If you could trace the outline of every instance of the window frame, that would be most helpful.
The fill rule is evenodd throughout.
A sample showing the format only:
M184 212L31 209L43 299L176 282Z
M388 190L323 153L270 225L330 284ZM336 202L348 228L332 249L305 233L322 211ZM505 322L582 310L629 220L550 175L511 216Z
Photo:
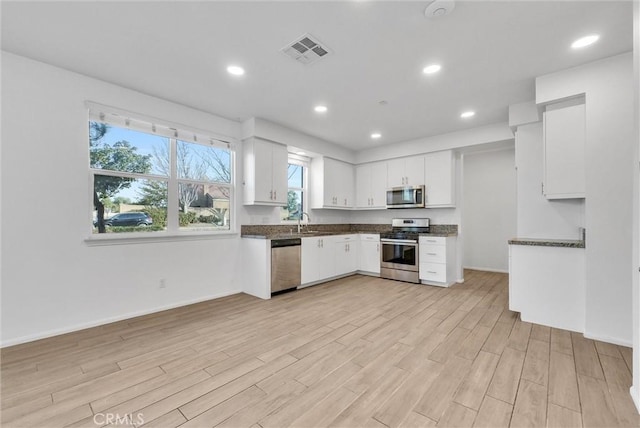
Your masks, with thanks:
M89 245L101 245L163 241L193 240L238 236L236 193L236 144L235 139L208 131L201 130L172 122L93 103L88 101L86 105L89 111L86 128L87 154L87 168L89 181L88 214L87 218L92 218L95 208L93 199L94 193L94 176L99 175L158 181L165 181L167 185L167 222L165 230L121 233L93 233L94 229L91 221L87 222L88 237L84 241ZM112 126L168 138L170 165L168 176L150 173L144 174L109 170L90 167L89 126L90 122L100 122ZM214 186L228 188L229 198L229 229L204 229L186 230L179 225L179 214L180 210L178 190L180 182L206 186ZM229 154L230 183L222 182L179 178L177 163L177 147L179 141L189 144L197 144L207 147L212 145L227 150ZM174 136L167 136L170 132Z
M287 196L289 191L290 190L298 190L302 191L302 200L303 212L308 212L308 199L309 187L308 183L310 159L304 156L298 155L293 153L289 153L288 158L287 171L289 164L298 165L303 167L303 187L301 188L287 186ZM298 220L289 220L281 219L280 224L298 224ZM300 224L308 224L309 220L308 215L306 219L304 217L300 220Z

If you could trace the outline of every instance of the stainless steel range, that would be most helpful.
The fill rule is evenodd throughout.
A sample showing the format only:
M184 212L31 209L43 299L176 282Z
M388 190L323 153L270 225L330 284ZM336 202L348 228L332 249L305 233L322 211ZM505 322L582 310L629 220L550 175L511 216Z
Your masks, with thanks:
M420 283L419 274L419 247L418 242L420 233L429 233L429 218L405 219L397 218L392 220L392 232L386 233L381 233L380 237L381 247L381 277L384 278L416 283Z

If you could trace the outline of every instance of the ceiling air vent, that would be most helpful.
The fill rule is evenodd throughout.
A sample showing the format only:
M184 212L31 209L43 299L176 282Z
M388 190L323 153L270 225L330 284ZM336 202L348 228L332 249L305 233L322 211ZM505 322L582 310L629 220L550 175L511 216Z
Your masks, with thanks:
M305 34L283 48L281 50L283 53L297 61L304 64L310 64L327 55L331 52L327 47L322 45L318 40L309 34Z

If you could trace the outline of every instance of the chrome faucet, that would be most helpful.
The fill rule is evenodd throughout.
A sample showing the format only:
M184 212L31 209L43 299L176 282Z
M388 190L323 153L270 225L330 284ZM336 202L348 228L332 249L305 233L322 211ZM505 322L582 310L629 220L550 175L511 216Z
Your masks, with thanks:
M309 214L305 212L302 212L300 216L298 218L297 227L297 231L299 235L301 232L301 221L304 217L306 214L307 218L307 231L308 229L308 224L311 222Z

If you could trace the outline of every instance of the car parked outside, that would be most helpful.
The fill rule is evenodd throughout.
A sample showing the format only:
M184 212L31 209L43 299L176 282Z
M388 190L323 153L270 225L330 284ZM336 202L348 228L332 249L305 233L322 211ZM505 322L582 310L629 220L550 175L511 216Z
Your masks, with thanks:
M128 212L126 213L120 213L116 214L110 218L104 220L105 226L147 226L152 225L153 221L149 214L142 212ZM94 221L94 226L97 226L97 221Z

